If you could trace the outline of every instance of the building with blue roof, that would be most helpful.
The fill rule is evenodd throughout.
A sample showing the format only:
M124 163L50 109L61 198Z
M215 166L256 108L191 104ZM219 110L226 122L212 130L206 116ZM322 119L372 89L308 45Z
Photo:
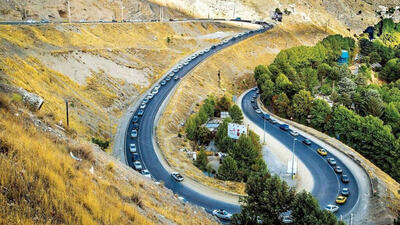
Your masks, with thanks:
M348 64L349 62L349 54L347 50L342 50L341 55L338 61L339 65Z

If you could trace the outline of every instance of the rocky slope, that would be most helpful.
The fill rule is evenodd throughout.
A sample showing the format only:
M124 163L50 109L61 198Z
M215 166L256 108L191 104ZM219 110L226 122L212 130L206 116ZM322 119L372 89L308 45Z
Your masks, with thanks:
M240 0L221 0L217 1L211 0L152 0L155 2L178 10L197 17L224 18L233 18L240 17L243 19L270 19L275 9L278 8L283 12L285 9L290 12L290 16L284 15L284 19L292 23L297 24L310 23L321 27L325 27L339 33L346 34L358 33L364 30L366 26L371 25L377 22L380 16L375 11L384 11L381 15L386 15L386 11L391 7L395 7L399 5L400 1L396 0L389 1L385 0L376 1L364 0L339 0L335 1L317 0ZM399 9L393 14L399 19Z
M70 0L71 19L74 21L85 20L90 21L95 20L97 21L101 19L109 21L113 19L121 20L122 12L124 15L124 19L154 19L159 18L160 6L146 0L140 0L130 1L126 0L122 1L118 0ZM24 0L0 0L0 21L3 20L23 20L32 19L36 20L47 19L54 21L68 21L68 8L67 1L63 0L26 1ZM183 17L183 14L175 10L171 10L165 7L164 11L164 15L166 18L175 17ZM123 12L120 8L124 7Z

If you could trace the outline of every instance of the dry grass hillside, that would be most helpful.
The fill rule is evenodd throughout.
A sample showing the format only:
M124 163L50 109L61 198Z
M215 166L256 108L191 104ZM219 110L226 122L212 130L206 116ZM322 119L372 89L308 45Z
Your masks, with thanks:
M180 83L176 93L172 96L171 100L161 118L157 133L161 148L169 163L172 167L197 181L226 191L240 193L244 193L244 184L229 182L225 182L207 177L198 169L193 164L190 158L188 158L184 152L178 150L183 147L191 148L188 142L178 137L177 132L184 133L183 129L179 125L181 122L186 120L191 113L196 111L197 105L210 94L220 96L225 93L238 96L244 90L255 85L253 74L254 67L260 64L267 64L272 61L276 55L282 49L300 45L312 45L327 35L324 29L313 25L309 25L301 27L289 24L285 24L285 26L279 26L265 33L256 36L239 43L220 52L211 57L197 67ZM218 86L217 76L219 69L221 72L221 87Z
M0 26L0 74L3 82L23 88L42 97L45 102L42 108L38 113L39 117L55 128L66 128L65 115L65 100L69 100L70 116L70 125L67 131L73 137L77 137L109 139L110 129L114 132L118 120L128 105L132 103L139 94L145 90L167 70L180 59L192 52L216 42L215 36L232 36L237 29L222 24L194 23L175 24L171 23L139 23L137 24L90 24L84 25L72 24L37 26Z
M217 224L204 210L192 206L183 204L172 192L161 185L148 181L140 175L103 152L87 144L83 144L65 137L61 139L47 132L41 132L42 127L32 126L32 120L38 118L23 106L21 102L9 95L0 94L0 224L117 224ZM70 156L69 151L83 160L77 161Z

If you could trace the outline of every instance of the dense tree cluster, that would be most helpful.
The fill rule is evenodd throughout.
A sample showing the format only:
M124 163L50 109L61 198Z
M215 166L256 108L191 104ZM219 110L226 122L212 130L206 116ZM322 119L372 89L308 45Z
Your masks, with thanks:
M373 41L363 37L359 41L360 52L364 57L369 56L360 67L357 75L352 74L346 65L339 66L336 62L342 49L347 49L352 57L356 42L350 38L344 38L339 35L330 36L312 47L297 47L280 52L273 63L267 67L260 65L255 68L254 75L261 92L261 98L264 104L280 116L286 117L311 126L321 131L332 135L358 151L397 180L400 180L400 173L398 169L400 165L400 64L398 49L392 47L395 40L388 46L389 39L382 40L383 35L392 32L399 32L399 26L391 21L384 20L380 24L381 33L379 38ZM370 63L380 63L383 67L379 74L380 78L392 83L382 85L368 84L373 72ZM333 108L324 100L315 96L328 96L333 102Z
M243 114L241 110L238 106L233 104L227 96L224 96L219 99L215 99L213 96L209 96L200 107L199 112L189 117L186 123L186 137L195 143L201 145L207 145L212 139L212 133L203 125L208 121L210 117L219 116L221 112L225 111L229 112L230 117L226 118L219 127L215 135L215 143L219 151L226 153L230 155L223 160L218 172L217 177L224 180L242 181L246 181L251 172L257 171L261 168L266 167L261 158L261 146L259 138L254 132L249 131L247 135L241 135L238 141L228 137L228 123L235 122L233 123L243 124ZM197 155L197 157L194 163L200 170L206 170L208 162L206 152L202 149Z
M346 223L337 221L336 216L326 210L321 210L317 201L311 194L304 191L296 194L294 188L288 186L286 182L282 181L278 176L271 176L266 169L252 174L249 178L246 184L246 196L240 199L241 205L241 213L234 215L233 220L231 224L235 225L274 224L276 225L283 224L282 219L282 215L290 210L294 224L315 225L313 224L336 225L341 225Z

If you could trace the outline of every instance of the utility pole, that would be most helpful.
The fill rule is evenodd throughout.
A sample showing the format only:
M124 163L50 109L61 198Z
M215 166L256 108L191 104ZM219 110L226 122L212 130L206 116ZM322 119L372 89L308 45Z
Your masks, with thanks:
M122 1L121 3L121 21L123 24L124 20L124 10L125 6L124 8Z
M108 111L109 119L109 130L110 142L112 139L112 126L111 115L110 111Z
M68 104L68 100L65 100L66 108L66 115L67 127L69 127L69 115Z
M163 6L160 6L160 19L159 19L161 23L163 20Z
M220 88L221 86L221 73L219 69L218 71L218 84Z
M236 9L236 0L234 0L233 14L233 19L237 18L235 16L236 11L235 13Z
M265 116L263 113L263 123L264 121L263 128L264 137L263 140L264 138L263 142L264 146L266 143L266 139L265 134L266 130L265 132L266 127L265 129L266 125Z
M295 143L297 139L295 137L293 140L292 158L292 179L294 179L294 159L295 147Z
M71 23L72 22L71 17L70 1L71 0L67 0L67 4L68 18L69 23Z

